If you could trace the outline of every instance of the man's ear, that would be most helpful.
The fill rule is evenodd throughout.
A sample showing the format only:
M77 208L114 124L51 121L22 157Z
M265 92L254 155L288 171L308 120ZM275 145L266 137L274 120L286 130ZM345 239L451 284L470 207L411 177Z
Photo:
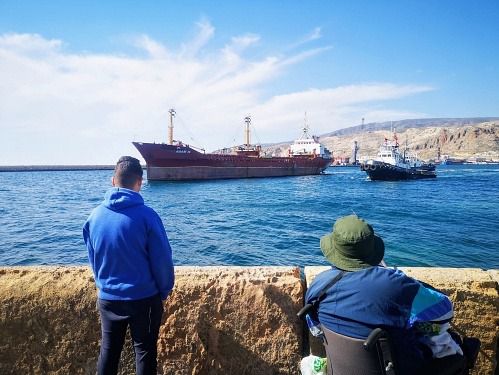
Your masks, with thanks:
M143 180L144 179L140 178L136 181L135 189L133 189L137 192L139 192L140 191L142 186Z
M117 186L116 185L115 182L115 178L116 177L112 176L111 181L113 187Z

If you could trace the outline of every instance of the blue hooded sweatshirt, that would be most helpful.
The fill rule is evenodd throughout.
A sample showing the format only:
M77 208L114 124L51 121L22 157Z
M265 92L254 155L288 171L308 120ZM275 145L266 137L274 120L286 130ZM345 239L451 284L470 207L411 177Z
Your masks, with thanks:
M160 294L162 300L166 299L174 284L174 272L171 248L162 221L156 212L144 204L143 198L135 191L123 188L112 188L106 193L104 201L92 211L83 228L83 236L88 252L89 261L95 277L99 298L106 300L138 300Z

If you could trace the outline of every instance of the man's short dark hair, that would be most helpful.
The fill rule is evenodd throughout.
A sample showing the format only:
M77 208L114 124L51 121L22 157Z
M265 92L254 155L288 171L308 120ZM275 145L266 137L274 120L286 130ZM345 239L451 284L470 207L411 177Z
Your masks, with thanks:
M114 175L117 185L128 189L132 189L138 180L142 178L143 174L143 170L139 160L130 156L121 156L117 163L114 171Z

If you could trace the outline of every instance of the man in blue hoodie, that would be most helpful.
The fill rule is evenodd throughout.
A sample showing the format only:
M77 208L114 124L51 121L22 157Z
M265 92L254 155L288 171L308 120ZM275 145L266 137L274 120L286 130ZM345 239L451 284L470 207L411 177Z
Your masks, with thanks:
M136 370L138 375L156 374L157 360L157 340L163 312L163 303L174 286L174 272L171 249L165 229L160 218L156 212L145 204L139 192L141 188L143 171L138 159L126 155L118 160L112 180L113 187L106 193L104 201L92 211L83 228L83 236L88 252L89 260L98 290L98 305L101 319L102 339L98 365L98 375L116 375L127 328L129 325L136 357Z

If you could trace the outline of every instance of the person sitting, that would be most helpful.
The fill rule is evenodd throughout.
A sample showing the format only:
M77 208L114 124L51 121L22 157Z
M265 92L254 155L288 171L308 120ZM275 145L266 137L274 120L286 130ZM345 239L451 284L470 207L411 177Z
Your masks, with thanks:
M468 374L468 368L472 367L478 351L477 339L463 348L473 353L464 353L459 341L460 337L449 329L449 324L453 316L453 305L446 295L427 284L409 277L399 270L382 266L385 247L382 239L374 233L372 226L354 214L337 220L331 233L321 238L320 246L324 255L333 266L315 277L306 294L305 303L312 303L319 298L317 308L309 313L309 319L336 333L355 338L365 339L374 328L380 327L388 332L397 364L397 374L448 374L444 371L450 367L460 369L454 374ZM338 281L327 289L327 285L342 272Z

